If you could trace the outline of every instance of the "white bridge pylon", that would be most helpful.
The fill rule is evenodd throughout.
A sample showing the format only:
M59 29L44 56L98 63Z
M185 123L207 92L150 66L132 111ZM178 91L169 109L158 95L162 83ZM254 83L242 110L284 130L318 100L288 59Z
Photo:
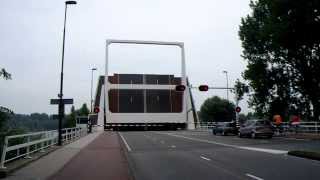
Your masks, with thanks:
M105 76L104 80L103 91L101 91L101 94L104 98L100 103L101 110L103 106L108 107L105 110L105 116L103 111L100 111L98 117L98 124L104 124L104 115L107 123L131 123L135 122L142 123L155 123L159 122L174 123L185 123L188 129L194 129L194 120L193 115L191 110L190 112L191 106L190 89L187 87L183 94L182 112L178 113L113 113L109 111L109 96L108 94L110 89L161 89L174 90L176 87L176 85L163 85L141 84L142 85L134 84L113 84L108 81L109 65L109 48L111 44L136 44L149 45L172 46L176 46L180 48L181 56L181 85L187 86L186 66L185 59L185 51L183 42L174 42L154 41L132 40L128 40L106 39L106 49Z

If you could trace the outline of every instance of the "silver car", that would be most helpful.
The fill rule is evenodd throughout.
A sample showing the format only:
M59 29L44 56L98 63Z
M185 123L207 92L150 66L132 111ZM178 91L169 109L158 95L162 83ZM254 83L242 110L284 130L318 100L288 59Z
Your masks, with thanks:
M239 137L241 138L246 136L247 137L255 138L258 137L263 137L272 138L273 134L272 126L270 121L266 120L250 120L248 121L240 127L238 134Z

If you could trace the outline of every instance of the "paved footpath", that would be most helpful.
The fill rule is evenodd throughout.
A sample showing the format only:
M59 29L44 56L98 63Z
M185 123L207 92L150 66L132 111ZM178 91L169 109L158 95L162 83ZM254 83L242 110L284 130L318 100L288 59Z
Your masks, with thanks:
M91 143L83 149L61 169L51 177L48 179L53 180L71 180L69 179L86 180L92 179L97 180L104 180L108 179L117 180L128 180L130 179L127 160L126 159L120 145L120 140L116 132L104 132L97 138Z
M80 180L88 180L93 179L98 180L102 179L123 180L129 180L130 178L128 164L123 151L120 145L120 141L118 134L115 132L101 132L95 133L86 136L77 141L67 145L34 162L27 166L17 171L7 178L11 180L46 180L44 179L55 180L73 179Z

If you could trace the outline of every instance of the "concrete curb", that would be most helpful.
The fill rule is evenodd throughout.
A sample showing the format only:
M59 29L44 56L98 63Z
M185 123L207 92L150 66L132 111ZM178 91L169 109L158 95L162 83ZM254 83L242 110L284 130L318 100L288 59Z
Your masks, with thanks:
M120 144L122 152L124 155L127 162L128 168L129 173L130 177L131 180L136 180L136 176L135 174L133 161L131 157L129 155L128 149L126 147L120 136L120 134L119 134L120 132L117 132L117 134Z

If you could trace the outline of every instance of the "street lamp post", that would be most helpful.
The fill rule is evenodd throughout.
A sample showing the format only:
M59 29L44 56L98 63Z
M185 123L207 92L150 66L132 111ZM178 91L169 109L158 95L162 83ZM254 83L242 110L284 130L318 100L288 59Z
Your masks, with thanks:
M64 117L64 111L63 94L63 78L64 62L64 58L65 40L65 31L66 27L67 9L68 5L75 5L76 3L76 1L66 1L65 4L65 11L64 22L63 39L62 56L61 72L60 83L60 93L58 94L59 100L59 104L58 109L59 113L58 138L58 145L61 146L62 144L62 121Z
M91 71L91 76L92 74L91 79L91 94L90 103L91 101L90 111L92 114L93 110L92 112L93 106L93 93L92 95L93 89L93 72L97 70L97 68L92 68Z
M228 87L229 89L228 80L228 71L225 70L222 72L226 74L227 90L226 89L227 93L227 99L229 102L229 91Z

